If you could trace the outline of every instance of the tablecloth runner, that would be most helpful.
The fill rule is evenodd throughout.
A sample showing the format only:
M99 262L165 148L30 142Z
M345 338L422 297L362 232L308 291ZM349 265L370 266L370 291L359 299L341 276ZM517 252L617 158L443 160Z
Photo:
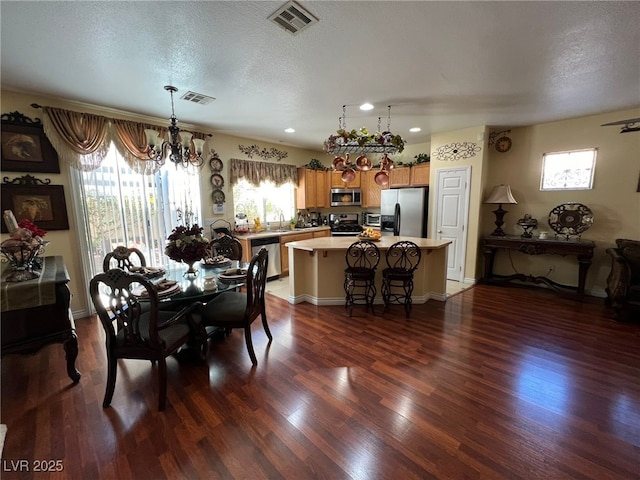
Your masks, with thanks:
M35 279L21 282L6 282L5 280L10 272L10 267L8 263L1 263L0 282L0 290L1 294L0 303L0 310L2 312L51 304L56 303L56 284L70 281L62 256L48 256L44 258L42 270L40 272L40 277Z

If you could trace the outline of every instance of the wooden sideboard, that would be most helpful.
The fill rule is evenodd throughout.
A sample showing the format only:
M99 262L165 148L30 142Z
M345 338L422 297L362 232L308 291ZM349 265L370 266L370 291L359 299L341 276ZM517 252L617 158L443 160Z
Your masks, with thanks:
M62 256L50 256L44 258L43 266L40 278L21 282L5 282L9 267L3 263L1 284L2 294L2 313L0 323L2 350L0 355L17 354L33 354L45 346L55 343L62 343L65 351L67 374L75 384L80 380L81 374L74 366L78 353L78 344L74 321L70 309L70 292L67 285L70 279Z
M484 270L483 281L487 283L508 282L514 280L545 284L557 291L576 293L580 296L584 295L587 274L592 261L595 245L593 241L585 240L546 239L542 240L535 238L525 238L517 236L491 236L483 238ZM578 279L577 286L562 285L544 276L533 276L520 273L508 276L493 274L493 268L494 260L496 253L500 249L517 251L529 255L549 255L576 256L578 265Z

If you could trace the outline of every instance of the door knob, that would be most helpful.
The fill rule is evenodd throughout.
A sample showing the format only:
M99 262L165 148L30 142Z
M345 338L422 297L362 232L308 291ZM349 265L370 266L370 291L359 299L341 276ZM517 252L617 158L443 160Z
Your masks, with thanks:
M442 230L438 230L437 233L442 233Z

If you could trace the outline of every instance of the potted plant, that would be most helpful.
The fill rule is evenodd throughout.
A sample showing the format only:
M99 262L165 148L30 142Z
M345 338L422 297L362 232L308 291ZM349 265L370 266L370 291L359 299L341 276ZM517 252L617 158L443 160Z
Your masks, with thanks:
M295 230L297 222L298 221L294 218L291 218L289 224L290 224L290 228L291 230Z
M429 154L424 153L420 153L420 154L414 156L415 160L416 158L416 163L420 164L421 163L426 163L430 162L430 158Z
M311 160L308 165L307 163L307 168L309 168L315 170L326 170L326 167L317 159L311 159Z

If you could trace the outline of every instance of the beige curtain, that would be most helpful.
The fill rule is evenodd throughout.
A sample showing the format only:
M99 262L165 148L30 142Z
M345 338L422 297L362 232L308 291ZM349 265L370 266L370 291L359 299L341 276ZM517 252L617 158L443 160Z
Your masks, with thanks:
M230 168L230 184L233 185L237 184L239 180L244 179L254 186L259 186L262 181L272 181L277 187L287 183L297 184L297 166L277 163L259 162L249 160L231 159Z
M149 175L155 174L163 165L148 158L147 153L146 137L144 132L146 128L157 129L162 137L167 134L165 128L119 119L111 119L101 116L77 112L51 107L42 107L45 113L43 123L45 132L58 154L59 158L69 164L74 168L85 171L95 170L99 167L107 153L112 139L118 151L133 170L140 174ZM193 138L210 140L212 136L198 132L193 132ZM207 142L204 148L203 156L209 147Z
M76 112L50 107L43 107L45 114L43 123L45 133L57 152L60 159L68 163L74 168L85 171L92 170L98 168L108 151L110 139L108 128L108 119L101 116Z
M130 168L136 172L145 175L154 175L163 165L150 159L147 154L148 150L145 133L145 128L157 128L153 126L125 120L117 119L112 119L112 127L114 132L113 137L113 141L118 151L123 157Z

